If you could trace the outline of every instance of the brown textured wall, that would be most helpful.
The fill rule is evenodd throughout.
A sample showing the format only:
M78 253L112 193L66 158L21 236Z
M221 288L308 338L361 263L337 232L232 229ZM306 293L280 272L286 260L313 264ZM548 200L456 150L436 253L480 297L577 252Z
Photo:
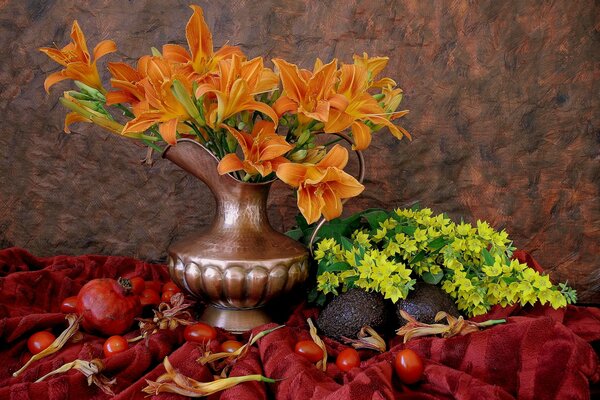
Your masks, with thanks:
M349 61L353 53L390 56L387 74L396 79L405 90L405 106L413 111L404 122L415 140L399 142L381 131L367 155L367 192L347 206L353 211L364 207L394 207L416 202L467 220L486 219L498 228L506 228L518 247L530 251L559 280L568 280L580 290L581 300L599 302L600 202L600 139L599 92L600 5L593 1L359 1L355 0L315 1L272 0L259 2L241 1L200 1L217 44L238 44L249 56L280 57L310 67L316 57ZM68 84L56 85L49 97L43 92L42 81L57 66L35 49L53 43L66 44L72 20L78 20L92 45L107 37L116 40L120 56L132 60L167 42L184 43L184 26L191 12L186 1L0 1L0 121L0 246L22 246L39 255L97 253L126 255L161 260L169 243L210 221L213 204L205 187L162 159L150 167L139 164L146 150L95 128L79 125L71 136L61 133L65 112L56 100ZM291 227L295 210L289 190L274 188L271 215L274 225L281 229Z

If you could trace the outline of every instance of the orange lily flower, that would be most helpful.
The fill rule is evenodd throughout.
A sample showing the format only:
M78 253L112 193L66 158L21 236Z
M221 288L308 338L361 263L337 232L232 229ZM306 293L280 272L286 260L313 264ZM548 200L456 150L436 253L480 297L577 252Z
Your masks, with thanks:
M263 67L262 58L259 57L249 61L242 61L241 57L234 55L231 60L223 60L219 62L219 75L208 82L200 85L196 91L196 96L200 97L210 93L217 97L217 105L213 104L208 113L208 121L210 126L214 128L220 125L225 120L231 116L242 111L249 110L258 111L266 115L277 125L278 117L274 110L266 104L255 100L254 95L261 91L265 90L266 86L273 82L272 71Z
M195 5L190 5L194 11L186 26L186 37L190 51L189 52L179 45L171 44L167 44L163 46L163 54L164 58L172 62L184 64L184 73L188 74L187 78L191 80L203 81L209 75L217 72L219 60L230 59L234 54L244 58L243 52L237 47L225 45L215 53L213 50L213 44L212 35L204 19L203 12L199 6Z
M91 60L84 35L76 21L74 21L70 35L73 41L61 49L45 47L38 49L55 61L66 68L52 74L47 77L44 83L44 88L48 93L50 87L59 82L67 79L71 79L79 81L104 93L106 93L102 85L96 65L97 60L107 54L116 51L116 44L111 40L105 40L100 42L94 49L93 53L94 57L94 61Z
M177 75L168 61L160 57L144 56L139 60L138 69L143 78L138 84L142 86L148 109L143 111L125 125L123 133L136 132L143 132L155 124L159 124L159 133L168 144L175 144L178 125L184 121L193 119L184 106L170 90L175 80L182 82L186 90L191 94L191 82L187 81L184 76Z
M351 64L342 66L341 71L338 92L348 100L348 106L344 109L331 108L329 120L324 124L324 132L329 133L339 132L351 128L355 143L354 148L358 150L365 150L369 145L372 138L372 129L362 121L368 120L374 124L388 127L391 133L399 139L404 135L410 137L404 129L396 126L390 122L391 114L382 108L374 97L367 92L370 85L369 77L370 73L365 65Z
M122 103L127 103L131 104L134 115L138 116L145 110L149 108L146 98L144 88L141 82L144 77L141 72L124 63L108 63L108 68L112 76L111 85L118 90L106 93L106 104L110 105Z
M377 81L373 81L377 75L382 72L387 65L389 58L387 57L373 57L369 58L367 53L363 51L363 56L361 57L357 55L353 55L354 64L365 67L369 73L369 77L370 87L376 87L381 88L385 86L396 86L396 82L389 78L383 78Z
M287 112L297 113L300 124L304 125L313 119L323 122L327 122L329 118L330 108L344 109L348 103L346 99L335 92L337 65L336 59L325 65L318 59L312 72L305 70L300 70L297 66L282 59L273 59L273 63L278 67L283 87L283 95L274 103L273 107L279 116Z
M342 199L356 196L364 190L364 186L353 177L343 171L348 159L348 150L336 144L325 157L315 165L307 164L288 163L280 165L276 173L280 180L293 187L297 187L298 198L297 202L299 209L309 224L317 221L321 214L328 220L338 217L342 212Z
M277 170L280 165L290 161L282 156L294 147L287 142L284 137L279 135L275 131L275 124L269 121L258 121L254 126L251 134L245 133L225 125L226 129L236 138L242 150L244 157L243 161L234 153L227 154L220 162L218 166L218 171L221 175L234 171L243 170L250 175L254 175L259 174L264 177Z

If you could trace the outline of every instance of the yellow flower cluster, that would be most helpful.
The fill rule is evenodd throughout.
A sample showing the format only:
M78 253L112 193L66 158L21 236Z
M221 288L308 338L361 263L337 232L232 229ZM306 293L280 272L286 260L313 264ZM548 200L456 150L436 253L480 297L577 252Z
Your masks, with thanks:
M399 209L389 213L381 211L367 215L368 223L358 229L348 238L340 236L319 241L314 257L319 263L317 290L324 294L332 293L336 295L342 290L355 286L380 293L394 302L406 297L418 277L429 283L441 285L442 289L454 298L459 309L471 316L484 314L494 305L533 304L537 302L559 308L576 301L576 292L564 284L553 285L548 276L541 274L512 258L513 247L505 231L496 231L486 222L477 220L476 227L464 222L456 223L443 214L435 215L430 209Z

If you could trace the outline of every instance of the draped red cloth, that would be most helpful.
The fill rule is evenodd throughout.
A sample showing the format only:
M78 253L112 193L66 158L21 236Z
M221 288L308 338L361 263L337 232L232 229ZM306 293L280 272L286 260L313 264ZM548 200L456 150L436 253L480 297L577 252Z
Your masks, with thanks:
M285 327L266 336L243 358L234 365L230 376L260 374L281 380L274 384L244 383L209 398L222 400L279 399L349 400L376 399L590 399L590 385L600 381L598 357L590 343L600 341L600 312L599 308L572 306L558 310L540 306L525 308L516 307L496 308L478 320L506 317L508 322L476 333L447 339L435 338L415 339L404 345L399 339L391 339L389 351L379 355L367 350L361 351L362 365L346 373L341 372L332 361L345 346L325 337L329 355L328 371L324 372L293 352L295 341L309 338L306 317L316 318L319 310L302 304L290 310ZM32 383L43 375L74 359L102 358L102 345L105 338L85 333L83 341L68 344L59 352L34 363L17 379L11 376L29 357L26 342L31 333L46 329L59 333L67 326L64 317L59 311L62 299L75 295L86 282L95 278L139 275L148 280L168 281L168 274L164 266L150 264L130 258L106 256L62 256L38 258L19 248L0 250L0 391L0 399L102 399L110 397L94 386L88 386L85 377L76 370L54 376L40 383ZM210 378L210 372L195 361L200 355L200 349L182 339L182 328L175 331L161 331L146 341L138 342L125 352L104 360L104 375L116 378L115 399L142 399L146 396L141 390L146 384L145 380L154 380L165 371L161 362L167 355L175 368L185 375L200 380ZM416 385L403 385L395 378L391 361L397 352L406 347L415 350L425 361L424 377ZM539 270L540 266L526 252L517 252L516 257ZM160 394L159 399L179 399L180 395ZM231 334L219 331L219 339L231 338ZM131 331L126 337L136 336L139 332ZM275 324L256 328L257 332Z

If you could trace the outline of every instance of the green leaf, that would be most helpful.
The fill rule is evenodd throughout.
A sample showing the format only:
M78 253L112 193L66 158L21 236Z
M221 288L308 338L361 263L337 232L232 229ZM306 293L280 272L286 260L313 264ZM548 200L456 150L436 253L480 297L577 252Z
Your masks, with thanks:
M485 265L493 266L495 261L493 256L490 254L488 250L484 248L482 251L482 257L483 255Z
M352 249L353 248L353 244L349 239L344 236L341 236L341 244L343 249L348 251Z
M351 277L350 277L345 280L344 281L345 286L348 288L352 288L355 286L355 282L360 278L357 276L353 276Z
M411 265L424 259L426 254L425 251L421 250L409 261L409 265L410 263Z
M408 226L402 226L400 229L400 231L410 236L414 236L414 234L417 228L416 227L411 225L406 225Z
M371 228L371 229L375 229L379 228L380 223L387 219L389 217L388 216L387 212L380 210L377 210L364 214L363 215L369 224Z
M426 272L420 276L422 277L422 278L426 283L434 285L438 284L442 279L444 277L444 273L442 272L435 274L430 273L432 272Z
M350 265L346 262L340 261L341 262L337 262L330 265L325 266L323 272L338 272L345 271L351 269Z
M302 236L303 238L303 233L301 229L300 228L296 228L286 232L285 235L297 241L301 241Z
M438 250L442 248L449 243L449 242L450 241L443 237L438 237L428 243L428 247L433 250Z

